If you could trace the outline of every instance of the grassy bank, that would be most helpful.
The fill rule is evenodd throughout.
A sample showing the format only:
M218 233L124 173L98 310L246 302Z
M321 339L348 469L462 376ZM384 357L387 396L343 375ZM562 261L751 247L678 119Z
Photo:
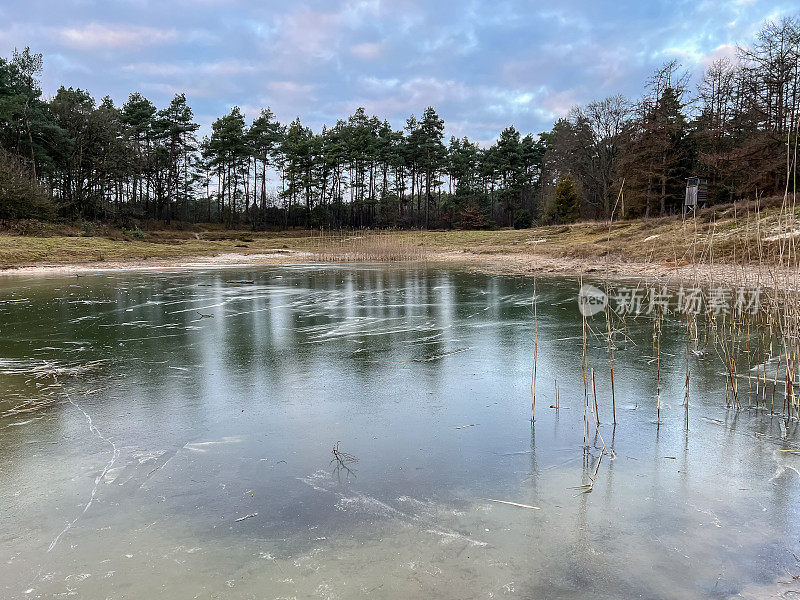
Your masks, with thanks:
M670 267L701 263L742 264L769 261L778 254L781 241L794 234L779 228L779 208L774 203L742 203L705 211L692 218L671 217L610 222L584 222L571 225L538 227L524 230L463 231L354 231L339 233L323 233L310 231L264 232L222 230L213 227L193 226L191 230L155 230L142 233L103 227L95 228L43 225L7 228L0 236L0 266L4 269L28 266L158 262L234 254L265 262L319 260L441 260L471 263L503 261L512 270L526 270L521 266L566 260L589 266L595 262Z

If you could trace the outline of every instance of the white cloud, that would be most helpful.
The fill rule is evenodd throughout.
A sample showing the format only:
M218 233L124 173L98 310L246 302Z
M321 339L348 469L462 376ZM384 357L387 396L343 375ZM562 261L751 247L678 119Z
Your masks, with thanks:
M376 59L381 53L383 48L382 44L378 43L365 42L365 43L356 44L350 48L350 52L355 56L362 59Z
M142 90L147 91L154 91L163 95L168 98L181 93L185 94L190 98L213 98L218 92L218 86L211 83L202 83L195 85L190 85L167 83L148 83L142 83Z
M340 20L336 14L316 11L305 8L281 18L276 28L277 33L270 44L272 55L272 64L274 68L287 71L295 71L299 65L329 60L335 56L338 50L338 38L337 34L341 26Z
M267 84L268 89L276 95L284 96L309 96L313 91L315 87L311 84L301 83L293 81L272 81Z
M258 68L251 63L233 59L229 60L202 62L144 62L125 65L123 70L139 75L143 75L163 77L208 76L226 76L243 74L255 72Z
M714 62L715 60L725 58L733 61L737 55L737 46L732 44L722 44L700 58L699 63L701 67L706 68Z
M107 25L95 23L91 23L79 28L63 28L58 31L60 41L66 46L77 49L120 48L160 45L175 42L179 36L177 29L161 29L150 27L123 25Z

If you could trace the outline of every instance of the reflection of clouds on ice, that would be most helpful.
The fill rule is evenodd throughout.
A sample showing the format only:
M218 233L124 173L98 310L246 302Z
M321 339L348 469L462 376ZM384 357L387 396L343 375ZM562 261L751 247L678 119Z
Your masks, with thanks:
M240 443L244 440L243 436L227 436L216 440L187 443L183 448L190 451L199 452L207 452L212 446L236 443Z

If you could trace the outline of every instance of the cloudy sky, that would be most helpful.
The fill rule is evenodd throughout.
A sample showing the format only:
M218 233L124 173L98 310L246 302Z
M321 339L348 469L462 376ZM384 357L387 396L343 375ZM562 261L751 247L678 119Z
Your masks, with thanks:
M749 44L763 20L798 13L798 0L567 0L541 2L398 0L335 1L255 0L83 0L29 0L0 4L0 52L4 56L26 45L45 55L44 91L51 96L61 83L84 88L99 98L108 93L119 104L135 89L163 107L174 93L184 91L205 130L213 119L238 104L250 119L264 106L270 106L283 122L298 117L316 129L351 114L358 105L400 127L410 113L418 114L432 104L447 121L447 133L483 141L494 139L502 128L513 123L525 133L546 130L573 105L619 92L636 97L651 70L674 57L696 73L713 57L731 53L736 44Z

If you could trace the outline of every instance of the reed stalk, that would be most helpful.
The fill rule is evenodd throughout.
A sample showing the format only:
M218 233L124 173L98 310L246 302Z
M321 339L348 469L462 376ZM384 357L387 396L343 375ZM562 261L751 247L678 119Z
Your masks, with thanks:
M538 347L538 302L536 288L536 279L534 276L533 287L533 297L534 329L534 349L532 369L531 392L532 401L531 408L531 422L535 422L536 389L537 369Z

